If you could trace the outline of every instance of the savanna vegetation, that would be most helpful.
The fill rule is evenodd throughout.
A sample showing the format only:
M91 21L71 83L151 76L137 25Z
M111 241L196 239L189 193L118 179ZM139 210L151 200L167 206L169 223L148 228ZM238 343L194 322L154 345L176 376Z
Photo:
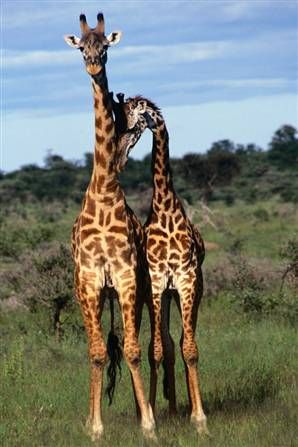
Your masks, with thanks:
M204 154L193 153L172 161L175 185L193 221L198 224L207 243L207 252L204 264L205 291L199 314L197 333L200 356L201 387L212 438L198 439L188 420L187 398L183 364L179 354L180 318L173 302L171 332L176 343L176 375L179 414L171 420L167 415L167 404L162 395L162 374L160 374L157 410L159 444L163 446L207 446L234 447L261 446L297 446L297 329L298 313L297 291L298 265L298 194L298 142L296 130L291 126L283 126L274 135L266 152L253 145L241 146L228 141L217 142ZM4 446L94 446L85 433L84 424L88 409L88 368L86 338L78 307L73 298L72 281L72 264L69 247L70 232L92 169L92 154L86 154L84 161L79 163L64 160L61 156L49 153L43 167L31 165L1 176L0 252L1 278L0 306L1 358L0 444ZM136 421L131 384L127 368L123 363L112 406L108 406L108 398L104 397L103 416L106 431L101 446L125 445L130 446L145 445ZM149 155L140 161L131 159L121 177L129 202L140 218L144 220L150 204L151 162ZM149 381L147 356L149 325L145 310L140 337L143 349L142 367L147 390ZM109 310L105 310L103 320L106 335L110 324ZM121 335L121 319L117 313L117 330Z

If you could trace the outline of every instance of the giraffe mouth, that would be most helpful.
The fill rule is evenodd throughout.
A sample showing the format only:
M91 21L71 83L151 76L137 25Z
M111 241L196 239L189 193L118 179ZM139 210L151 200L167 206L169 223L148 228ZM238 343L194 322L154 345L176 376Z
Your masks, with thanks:
M86 64L86 69L89 74L93 76L99 74L101 72L102 68L102 67L96 64L88 64L87 66Z

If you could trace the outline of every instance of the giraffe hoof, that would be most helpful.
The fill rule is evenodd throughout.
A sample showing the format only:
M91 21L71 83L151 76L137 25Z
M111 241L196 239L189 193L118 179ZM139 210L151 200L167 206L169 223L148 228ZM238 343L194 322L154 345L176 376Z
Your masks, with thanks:
M145 439L152 442L157 443L158 440L155 431L155 427L150 428L152 429L144 428L143 426L142 431L143 435Z
M157 437L155 431L155 422L153 413L152 408L150 404L148 404L148 420L144 421L142 424L142 431L145 438L146 439L155 442L157 442Z
M91 439L93 442L98 440L102 437L103 433L103 427L102 425L98 426L95 426L90 419L91 418L88 418L85 425L87 433L91 438Z
M210 433L207 426L207 421L206 417L198 419L197 417L192 417L191 420L194 424L199 435L202 436L211 437Z

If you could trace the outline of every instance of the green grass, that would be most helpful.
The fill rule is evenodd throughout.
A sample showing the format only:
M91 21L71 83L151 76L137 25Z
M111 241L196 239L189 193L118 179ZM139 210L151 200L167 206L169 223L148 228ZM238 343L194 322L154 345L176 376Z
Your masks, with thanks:
M184 370L179 348L181 326L179 314L174 305L171 314L171 330L176 346L176 382L178 406L178 417L169 419L167 413L167 404L162 395L162 370L159 376L156 417L158 428L159 445L169 447L209 446L216 447L284 447L297 445L297 369L297 332L280 314L252 316L245 315L238 304L231 300L232 275L224 269L233 252L232 248L240 239L242 252L257 270L263 268L263 261L267 262L266 268L278 273L281 267L280 248L294 233L298 218L297 211L293 205L272 200L249 205L237 201L231 208L219 202L214 204L216 229L209 226L201 227L204 240L220 244L218 250L208 252L204 263L205 281L210 281L212 273L222 264L224 278L229 273L229 288L203 301L200 309L197 336L200 355L199 363L202 394L212 439L199 439L189 421ZM70 324L66 326L65 335L61 343L57 343L50 333L49 315L42 313L32 314L23 310L8 310L0 315L0 362L0 445L4 447L21 446L78 447L94 445L86 434L84 426L88 409L88 390L89 374L85 331L72 333ZM104 436L99 446L145 446L136 418L130 378L127 368L123 363L122 378L117 383L113 405L109 408L107 398L103 399ZM30 227L34 236L35 225L54 226L54 240L69 242L71 228L79 207L53 204L44 205L28 205L5 217L7 232L11 228ZM142 368L147 394L149 386L149 372L147 352L150 337L147 313L145 310L140 337L143 355ZM1 268L4 273L18 265L18 259L1 258ZM277 293L280 281L278 276L270 288L266 288L264 298L269 298L271 293ZM104 332L108 333L110 321L109 312L105 308L103 320ZM20 234L20 250L26 245ZM121 328L121 320L118 312L116 325ZM78 307L70 322L80 315Z
M291 204L281 203L273 199L270 201L259 202L249 205L241 202L237 202L231 207L218 203L210 206L214 213L212 219L217 226L216 230L209 225L201 228L204 240L215 242L219 245L219 252L225 253L231 249L235 241L240 241L242 252L248 256L263 259L267 258L274 263L280 261L280 249L294 233L298 223L298 208ZM214 252L210 252L206 258L206 266L216 262L218 251ZM259 210L266 212L267 220L258 215ZM201 221L199 212L196 216L197 222Z
M200 353L200 368L202 392L210 430L212 434L212 440L199 439L199 445L226 446L294 446L297 435L294 415L297 408L297 351L294 328L272 321L249 321L222 297L202 309L197 333ZM49 323L43 315L27 315L16 311L1 315L2 353L1 386L2 390L1 409L0 442L2 446L86 446L93 445L86 434L84 426L88 405L88 368L85 337L68 334L59 345L42 330ZM178 313L173 306L171 330L177 346L176 379L179 414L177 418L169 419L167 415L167 403L161 395L161 371L157 404L157 419L160 446L189 446L198 445L198 438L188 419L184 370L179 351L180 323ZM136 421L134 405L129 374L125 365L121 379L117 384L115 399L111 407L103 399L103 416L105 431L101 446L122 445L145 445ZM148 323L145 311L141 337L143 352L143 369L147 392L149 372L146 353L149 337ZM104 321L106 329L109 323L108 312L105 312Z

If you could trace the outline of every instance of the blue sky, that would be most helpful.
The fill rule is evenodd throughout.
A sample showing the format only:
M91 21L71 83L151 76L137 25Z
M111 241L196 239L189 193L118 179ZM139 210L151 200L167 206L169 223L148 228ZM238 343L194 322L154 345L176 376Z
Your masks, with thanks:
M162 108L170 133L170 151L173 156L179 156L187 152L205 152L214 141L226 138L244 144L253 142L266 149L275 129L286 123L297 126L297 63L298 59L297 42L297 0L254 0L134 1L26 1L2 0L1 20L2 58L1 88L2 94L1 115L1 170L9 171L29 163L42 163L48 149L69 159L82 159L84 152L93 151L93 112L89 77L84 69L80 52L66 46L62 38L64 34L79 34L79 14L84 11L91 27L96 25L96 13L101 10L105 14L106 33L121 29L124 35L118 46L110 48L107 69L110 90L128 95L142 94L152 99ZM151 135L148 131L131 155L139 159L151 150Z

